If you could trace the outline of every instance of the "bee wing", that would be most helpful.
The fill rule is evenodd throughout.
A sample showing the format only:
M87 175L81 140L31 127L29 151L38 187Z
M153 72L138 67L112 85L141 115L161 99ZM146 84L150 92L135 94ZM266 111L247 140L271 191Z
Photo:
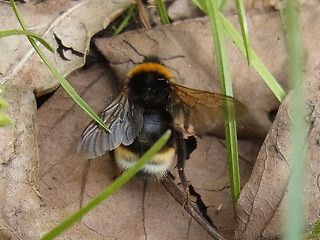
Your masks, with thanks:
M127 94L123 91L100 115L100 117L106 124L109 128L111 132L108 132L97 123L98 122L93 121L86 127L78 144L77 151L83 156L87 158L94 158L103 155L107 151L113 150L121 144L126 145L130 145L138 135L142 129L143 121L142 110L132 104L128 101Z
M216 124L225 121L232 121L239 117L243 116L247 111L245 105L231 97L215 93L192 89L175 84L172 84L170 93L171 99L171 104L167 107L173 118L177 129L181 131L185 130L190 131L190 127L192 133L202 134L208 132L214 128ZM224 104L230 104L235 104L235 114L227 117L224 110Z

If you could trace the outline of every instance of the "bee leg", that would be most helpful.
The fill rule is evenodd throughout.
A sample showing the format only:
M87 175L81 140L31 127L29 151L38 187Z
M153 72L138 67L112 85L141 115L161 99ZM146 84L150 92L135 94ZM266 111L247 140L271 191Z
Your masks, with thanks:
M183 207L188 202L189 198L189 191L186 178L184 171L184 167L187 153L186 144L183 138L181 133L177 133L176 139L177 143L177 156L178 154L177 166L179 177L181 181L182 186L185 192L185 201L183 205Z
M118 169L117 173L112 177L112 179L113 181L117 179L120 175L123 175L121 174L125 171L123 170Z

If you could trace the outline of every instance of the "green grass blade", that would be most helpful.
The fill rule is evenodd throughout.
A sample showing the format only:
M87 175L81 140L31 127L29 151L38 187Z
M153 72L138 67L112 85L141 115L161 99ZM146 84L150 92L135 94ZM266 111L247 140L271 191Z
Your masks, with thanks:
M5 113L0 112L0 127L5 127L14 125L14 122L4 114Z
M171 130L168 130L148 151L144 154L136 164L124 173L118 178L106 189L94 199L92 200L85 206L65 220L56 227L54 228L43 237L42 240L49 240L53 239L72 226L75 222L79 220L90 211L93 209L115 192L135 175L140 170L142 166L150 160L165 144L169 139L171 135Z
M170 22L165 6L163 0L156 0L158 12L159 12L160 18L162 24L169 24Z
M32 37L28 36L27 37L33 47L40 57L44 62L57 79L65 90L78 105L86 112L97 122L105 129L109 131L108 127L105 124L95 113L85 102L76 92L66 80L58 71L53 65L45 56L37 45ZM14 1L10 0L10 3L22 28L24 31L28 31L28 30L23 20L20 16L18 12Z
M314 225L313 233L315 233L320 234L320 219L318 219L318 220Z
M229 65L227 52L225 42L225 38L222 25L218 18L219 6L210 0L206 0L207 10L211 25L218 68L219 74L221 93L229 96L233 96L232 90L231 77ZM240 194L240 180L239 169L238 156L237 143L236 128L236 124L234 120L225 122L225 127L226 143L228 159L229 172L231 188L231 193L234 204L238 198ZM227 119L231 119L235 115L234 104L226 104L226 115Z
M309 235L303 238L303 239L307 240L311 239L310 240L312 239L313 240L319 240L320 238L320 233L314 233L316 234L313 233Z
M225 8L226 4L228 0L221 0L219 4L219 11L223 12Z
M249 52L250 57L251 61L251 65L257 72L261 77L280 102L285 98L286 94L285 92L262 62L252 49L250 49ZM241 36L238 32L226 18L219 12L218 14L225 33L234 43L243 54L246 55L246 51L245 49L243 40ZM205 1L193 0L198 7L205 13L207 14L207 10L205 4L204 6Z
M310 239L320 239L320 219L318 219L315 223L313 227L312 233L308 235L305 237L304 238L305 240Z
M251 62L252 67L254 68L264 81L280 102L285 98L286 94L282 88L277 82L275 79L266 67L255 53L254 51L250 50ZM243 41L240 34L237 31L227 19L220 13L219 12L220 17L221 18L219 18L224 28L224 30L227 35L234 43L243 54L245 55L245 49Z
M249 38L247 26L245 15L245 9L242 0L235 0L237 12L238 14L238 18L240 26L242 37L246 54L248 65L251 66L251 54L249 42Z
M8 104L3 100L5 99L0 98L0 109L7 109L8 108Z
M5 113L0 112L0 127L3 127L10 126L14 125L14 122L8 117L4 114ZM8 108L8 104L0 97L0 109L6 109ZM4 91L2 86L0 84L0 94Z
M19 30L6 30L4 31L0 31L0 38L8 36L17 35L25 35L33 38L40 42L43 46L49 50L49 51L54 52L53 48L40 36L34 33L29 31Z
M131 4L128 9L127 12L126 16L123 21L122 21L120 25L116 30L114 34L114 36L119 34L127 25L129 21L132 16L133 12L136 8L136 5L135 4Z
M196 0L192 0L207 16L208 14L205 1ZM220 5L220 7L224 4L221 2Z
M302 239L305 226L304 225L304 203L305 169L305 164L308 132L305 119L307 115L306 112L305 87L304 80L305 77L303 72L304 66L302 49L304 49L300 37L299 6L299 2L296 0L287 0L284 11L284 15L286 26L286 36L288 68L288 77L292 92L292 96L289 108L290 109L291 123L290 162L291 173L289 178L286 211L286 218L284 230L284 240L298 240Z
M237 141L236 125L235 121L233 121L225 123L225 129L226 141L228 160L229 173L231 190L232 197L233 203L237 203L236 202L239 197L241 192L240 183L239 163ZM228 114L226 115L233 115L234 113L234 107L227 107L227 110Z

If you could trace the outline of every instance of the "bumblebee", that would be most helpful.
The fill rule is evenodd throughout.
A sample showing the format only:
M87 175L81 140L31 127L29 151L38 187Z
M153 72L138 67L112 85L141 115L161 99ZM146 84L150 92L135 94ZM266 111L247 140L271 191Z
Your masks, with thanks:
M189 158L189 154L196 148L196 141L193 135L207 132L216 124L224 120L224 104L229 102L234 104L238 112L244 112L245 106L233 98L223 95L189 88L176 84L170 71L161 62L158 57L145 57L144 62L134 67L130 72L122 90L117 98L99 115L110 129L110 133L106 131L93 120L83 131L77 151L86 158L94 158L113 150L113 155L116 163L121 170L126 170L135 164L138 160L159 138L167 129L171 129L173 133L166 145L142 168L141 172L158 179L165 175L173 161L175 154L178 153L177 166L182 185L186 190L186 179L184 173L184 161Z

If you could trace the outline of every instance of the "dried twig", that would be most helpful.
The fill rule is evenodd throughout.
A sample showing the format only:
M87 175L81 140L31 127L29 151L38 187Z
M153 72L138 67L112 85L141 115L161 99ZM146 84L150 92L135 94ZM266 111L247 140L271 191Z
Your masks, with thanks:
M185 203L185 194L176 184L171 178L170 176L166 175L160 182L177 202L195 219L198 223L213 239L218 240L228 240L221 236L207 220L203 217L196 204L191 201L188 201L188 203Z
M139 13L139 17L142 24L145 29L150 29L151 27L149 20L148 15L146 11L145 7L142 1L143 0L136 0L137 5Z

